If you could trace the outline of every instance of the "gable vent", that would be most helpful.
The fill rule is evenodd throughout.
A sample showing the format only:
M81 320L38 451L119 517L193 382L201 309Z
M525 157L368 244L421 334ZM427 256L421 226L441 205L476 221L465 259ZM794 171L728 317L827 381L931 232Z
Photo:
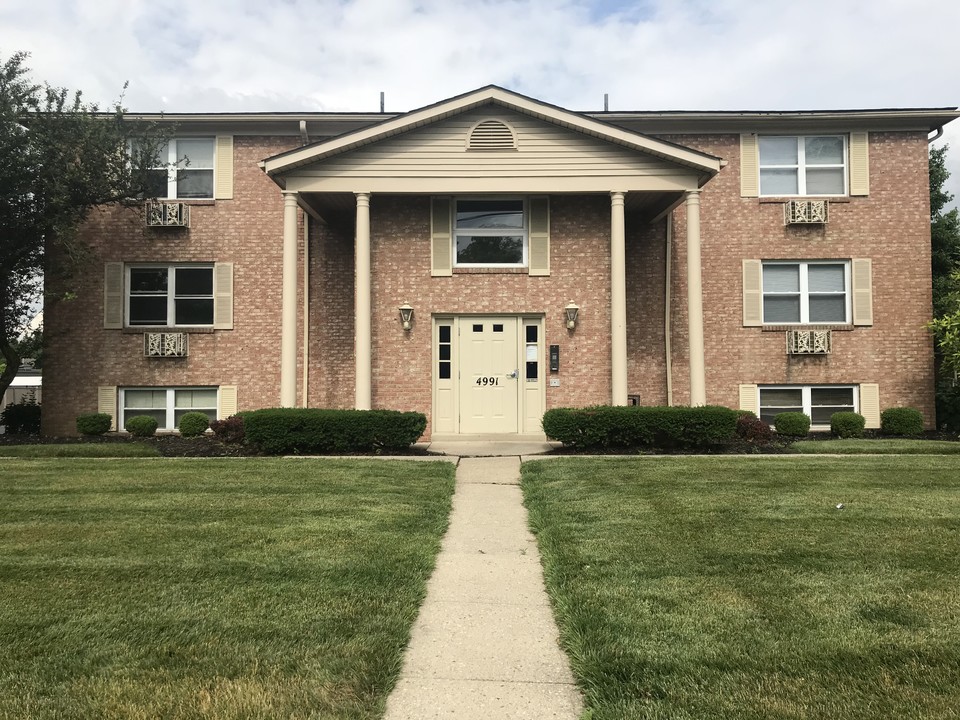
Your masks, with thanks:
M498 120L484 120L474 127L469 137L468 144L468 149L489 150L509 150L517 148L513 130L503 122Z

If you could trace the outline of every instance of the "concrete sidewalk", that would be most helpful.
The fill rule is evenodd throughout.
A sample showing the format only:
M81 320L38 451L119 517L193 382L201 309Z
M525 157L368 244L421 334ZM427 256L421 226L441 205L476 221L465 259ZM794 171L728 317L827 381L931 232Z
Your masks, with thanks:
M459 461L451 521L406 653L400 679L388 700L385 720L448 718L463 720L498 718L564 718L576 720L583 707L566 658L558 646L558 633L545 592L537 546L528 526L519 486L519 457L463 458Z

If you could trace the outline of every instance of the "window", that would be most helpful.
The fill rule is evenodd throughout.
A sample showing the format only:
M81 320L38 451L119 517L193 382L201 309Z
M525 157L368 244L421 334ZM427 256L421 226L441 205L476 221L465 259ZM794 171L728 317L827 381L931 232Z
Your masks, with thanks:
M525 266L527 261L527 237L524 201L519 199L490 199L486 200L457 200L454 227L454 250L455 264L462 266Z
M764 261L762 268L763 324L843 324L849 322L850 313L848 288L850 280L849 263L831 261L781 262Z
M833 136L760 136L759 142L760 195L769 196L796 195L813 196L842 195L846 193L846 137L837 135Z
M215 140L212 136L200 138L181 138L173 139L159 148L156 167L150 173L150 195L158 198L181 199L201 198L205 199L214 198L214 146Z
M772 426L776 415L783 412L803 412L811 418L811 425L821 427L829 426L831 417L835 412L846 411L858 412L858 394L855 386L794 386L766 387L760 386L759 394L760 419Z
M124 427L129 419L141 415L147 415L157 420L159 430L171 430L177 428L183 415L189 412L204 412L211 422L217 419L218 389L214 387L195 387L193 388L120 388L121 420L120 427Z
M214 312L213 266L183 265L179 266L132 266L127 268L127 324L132 326L213 326Z
M452 355L452 326L448 325L438 325L438 355L439 359L438 372L438 378L443 379L451 379Z

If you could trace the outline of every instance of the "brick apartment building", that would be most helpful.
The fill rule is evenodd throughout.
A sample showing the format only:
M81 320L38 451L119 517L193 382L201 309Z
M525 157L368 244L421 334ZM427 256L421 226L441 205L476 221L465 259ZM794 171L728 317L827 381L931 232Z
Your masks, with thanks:
M713 404L753 409L767 419L784 410L803 410L821 427L835 410L859 410L875 428L883 407L915 406L933 423L933 344L924 326L931 316L928 135L959 115L954 108L799 112L573 112L491 86L407 113L269 113L154 116L177 124L177 137L167 148L170 163L189 156L189 164L156 170L158 201L142 211L108 207L90 217L83 232L96 257L72 301L47 309L44 426L46 434L72 434L78 413L109 411L120 429L132 415L151 414L171 430L185 411L200 410L221 418L243 409L284 406L418 410L428 415L427 435L537 434L545 408L599 404Z

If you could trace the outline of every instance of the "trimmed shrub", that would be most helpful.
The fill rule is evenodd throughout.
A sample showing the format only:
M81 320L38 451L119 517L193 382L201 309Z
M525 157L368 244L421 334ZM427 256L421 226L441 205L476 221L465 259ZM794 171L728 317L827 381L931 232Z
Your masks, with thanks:
M801 412L784 412L776 415L774 419L774 426L778 434L787 437L804 437L809 434L811 421L808 415Z
M774 438L773 432L769 425L755 416L752 412L746 411L747 414L742 414L738 417L736 427L736 435L748 443L758 446L766 446L772 443Z
M735 411L739 418L745 417L753 419L759 419L757 414L750 410L746 410L740 409Z
M544 413L542 425L547 436L566 445L581 448L646 448L681 449L708 449L729 444L734 437L738 413L727 408L714 406L694 407L655 407L635 406L631 407L595 406L581 409L555 408Z
M960 383L955 383L951 380L943 380L937 385L936 396L936 425L938 429L956 432L960 432Z
M210 427L209 419L205 412L188 412L181 417L178 428L182 437L196 437L201 435Z
M7 433L12 435L39 434L41 425L41 406L33 401L24 400L15 404L9 404L0 414L0 425L4 426Z
M126 421L125 429L132 435L136 437L150 437L154 435L158 427L158 423L156 419L150 416L143 415L133 417Z
M908 436L921 434L923 430L923 414L914 408L904 407L898 408L888 408L881 413L881 432L885 435Z
M304 408L279 408L243 412L242 419L246 439L267 454L348 453L398 451L406 449L422 435L426 427L426 417L423 413L385 410L339 410Z
M864 416L856 412L844 411L832 413L830 423L831 433L840 438L862 438L864 434L865 420Z
M76 420L76 429L80 434L93 436L102 435L110 430L112 422L112 415L105 413L92 413L79 415Z
M215 421L210 424L210 428L219 439L226 443L243 443L245 438L245 434L243 418L241 415L234 415L227 418Z

